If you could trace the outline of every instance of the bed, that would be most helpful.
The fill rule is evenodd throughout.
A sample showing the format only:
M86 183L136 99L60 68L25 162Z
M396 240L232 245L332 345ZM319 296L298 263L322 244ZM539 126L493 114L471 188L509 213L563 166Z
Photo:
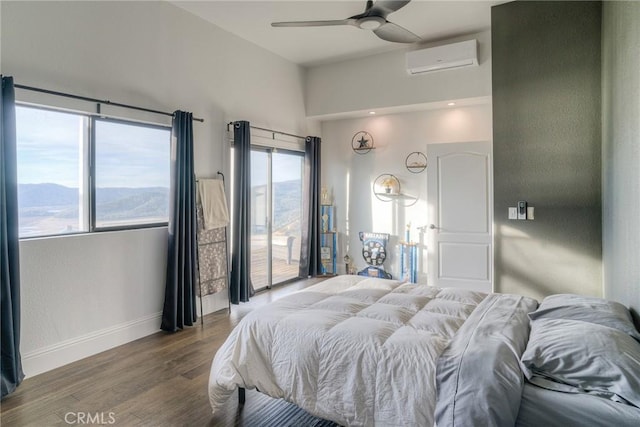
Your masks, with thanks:
M391 280L346 275L332 278L254 310L241 321L214 356L209 381L209 397L213 413L219 410L236 390L248 388L294 403L314 415L347 426L469 426L538 425L542 418L540 400L553 406L558 394L573 399L607 399L606 420L622 420L623 424L640 418L640 410L634 404L634 379L630 379L631 393L611 394L608 399L594 391L542 388L536 378L550 379L534 356L544 349L546 324L559 321L548 317L567 314L555 308L559 301L544 302L540 307L545 315L536 317L538 302L528 297L504 294L489 294L454 288L441 289ZM536 332L535 345L528 343L532 326ZM640 365L640 350L637 359L630 357ZM622 333L629 337L630 329Z

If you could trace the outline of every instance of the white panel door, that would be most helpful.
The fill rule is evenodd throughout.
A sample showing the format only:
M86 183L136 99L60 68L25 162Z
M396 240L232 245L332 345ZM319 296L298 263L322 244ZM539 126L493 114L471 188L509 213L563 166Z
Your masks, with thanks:
M484 292L492 292L492 185L491 144L487 142L432 144L427 146L428 169L427 176L428 223L427 236L427 270L429 284L438 287L461 287Z

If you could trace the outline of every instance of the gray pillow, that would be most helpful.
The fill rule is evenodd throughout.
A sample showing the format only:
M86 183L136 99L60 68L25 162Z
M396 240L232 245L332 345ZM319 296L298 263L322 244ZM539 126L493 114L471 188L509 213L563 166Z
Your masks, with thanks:
M617 302L607 300L595 297L567 294L558 294L546 297L535 312L529 314L530 320L543 319L559 319L578 320L610 327L621 331L631 336L640 341L640 333L635 328L629 310L623 305Z
M628 335L616 329L583 321L560 319L537 319L531 322L531 332L528 345L521 359L523 370L530 382L545 388L565 392L594 394L612 400L627 403L640 408L640 344Z

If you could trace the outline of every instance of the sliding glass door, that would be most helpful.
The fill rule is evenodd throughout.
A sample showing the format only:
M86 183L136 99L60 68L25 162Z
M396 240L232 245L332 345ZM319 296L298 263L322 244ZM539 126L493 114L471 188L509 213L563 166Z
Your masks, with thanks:
M251 151L251 277L254 289L259 290L298 277L302 212L302 183L304 159L303 153L257 147Z

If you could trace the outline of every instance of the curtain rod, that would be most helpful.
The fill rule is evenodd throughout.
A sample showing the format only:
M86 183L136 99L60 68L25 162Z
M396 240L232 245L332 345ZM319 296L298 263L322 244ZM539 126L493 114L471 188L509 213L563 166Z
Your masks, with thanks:
M263 131L270 132L274 135L276 134L289 136L292 137L300 139L306 140L306 137L288 133L270 129L250 125L250 128L253 129L261 130ZM227 131L229 131L229 126L234 124L233 123L235 122L231 122L227 123Z
M91 102L95 102L99 104L104 104L147 112L169 116L173 116L173 113L156 110L120 103L114 102L107 100L103 100L61 92L45 89L23 85L18 84L14 84L15 88L38 92L53 95L70 98ZM205 119L193 117L192 120L201 122Z

